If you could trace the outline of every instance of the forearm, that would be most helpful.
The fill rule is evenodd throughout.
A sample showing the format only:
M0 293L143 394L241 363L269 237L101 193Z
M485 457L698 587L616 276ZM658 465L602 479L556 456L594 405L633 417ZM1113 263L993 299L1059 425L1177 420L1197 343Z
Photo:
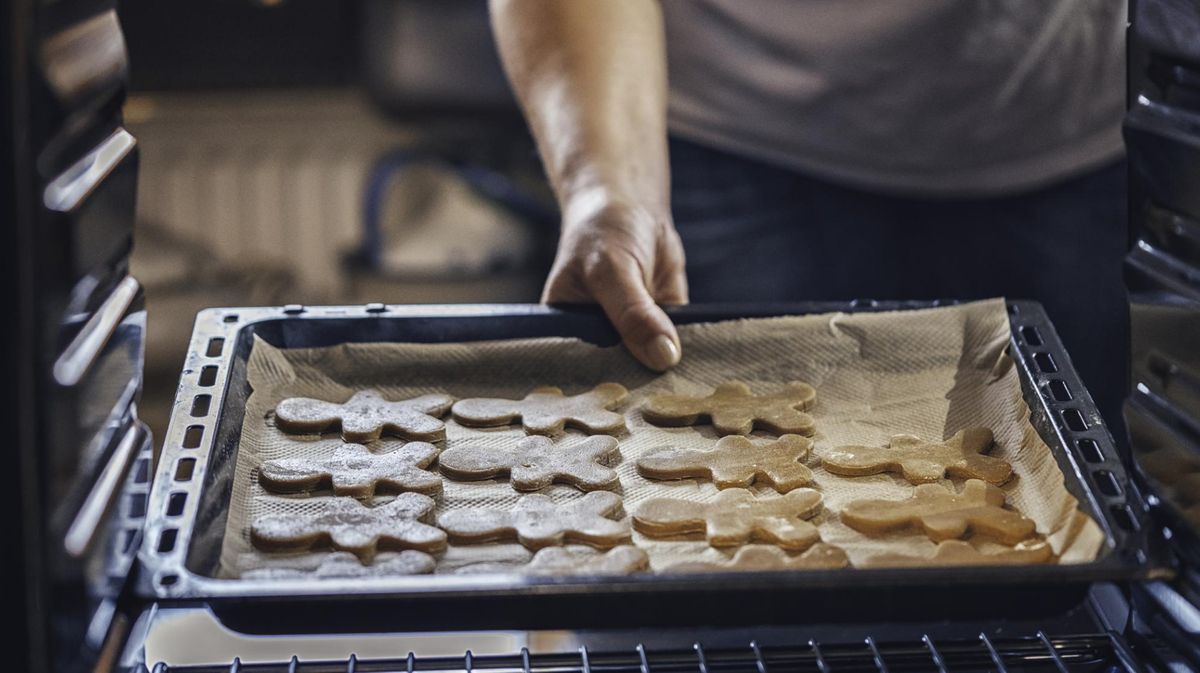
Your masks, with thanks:
M666 142L666 65L661 13L657 0L491 0L492 18L503 62L534 134L546 171L568 222L587 217L591 210L613 204L647 209L651 218L661 221L669 218L669 183Z

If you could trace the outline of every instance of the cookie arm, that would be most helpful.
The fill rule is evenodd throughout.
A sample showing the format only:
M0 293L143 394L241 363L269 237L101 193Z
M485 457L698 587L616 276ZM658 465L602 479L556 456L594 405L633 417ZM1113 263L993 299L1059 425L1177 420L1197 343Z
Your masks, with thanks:
M487 479L507 474L517 461L513 451L504 449L493 449L488 447L473 445L451 447L440 454L438 459L441 473L454 480L466 481Z
M648 501L641 505L633 516L633 525L636 530L650 537L666 537L694 533L701 533L707 530L703 504L668 498L656 498Z
M649 479L670 480L693 478L707 478L712 476L712 471L705 458L705 452L670 447L652 451L638 460L636 464L639 474Z
M605 410L597 410L578 415L575 419L568 419L567 424L573 427L577 427L591 434L612 434L621 432L626 429L625 418L620 414Z
M294 434L323 432L337 427L340 423L341 406L324 401L308 398L289 398L280 402L275 409L274 419L276 426L285 432Z
M815 433L815 422L809 414L790 408L774 411L759 418L756 424L767 430L779 434L792 434L810 436Z
M451 413L453 417L459 424L470 427L490 427L506 425L518 418L517 401L491 398L471 398L458 401L451 407Z
M254 546L265 551L297 551L311 548L320 541L322 534L306 520L284 515L272 515L258 519L251 527L251 541Z
M887 471L890 461L879 448L860 446L842 446L834 449L822 456L822 465L829 472L844 476L863 476L877 474Z
M1011 478L1013 471L1011 464L1006 461L989 456L979 455L972 455L966 457L961 464L950 466L945 471L952 476L971 479L979 479L995 485L1002 485Z
M258 471L258 481L265 490L278 493L291 493L309 491L317 489L329 480L329 475L308 459L281 459L264 462Z
M753 430L755 419L751 413L741 410L718 409L710 410L711 423L716 433L723 436L732 435L748 435Z
M446 532L450 541L458 543L476 543L494 540L508 539L514 536L516 532L510 512L478 509L448 511L438 518L438 526Z

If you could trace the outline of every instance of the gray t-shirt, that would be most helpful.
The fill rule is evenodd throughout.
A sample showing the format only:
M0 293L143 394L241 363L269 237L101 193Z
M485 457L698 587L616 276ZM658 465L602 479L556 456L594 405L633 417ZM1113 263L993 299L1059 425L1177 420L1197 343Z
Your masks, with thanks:
M1126 0L663 0L670 82L669 128L680 136L808 172L832 180L892 192L943 196L1001 194L1044 185L1114 160L1121 152L1120 124L1124 106L1124 31L1127 13Z

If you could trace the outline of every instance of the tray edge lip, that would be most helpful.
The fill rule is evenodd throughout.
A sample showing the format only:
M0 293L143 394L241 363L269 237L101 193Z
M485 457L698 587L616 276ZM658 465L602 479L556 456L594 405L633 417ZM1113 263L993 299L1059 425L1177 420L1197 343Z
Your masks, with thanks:
M326 306L226 307L203 309L197 315L170 421L151 486L138 562L137 594L152 599L339 599L349 590L358 598L395 598L399 592L407 598L502 597L518 594L608 591L696 591L696 578L727 578L728 582L705 581L705 592L761 583L763 590L822 590L853 585L865 588L891 585L899 578L931 579L931 570L937 570L937 584L951 586L1034 584L1078 584L1135 577L1150 573L1143 539L1123 544L1119 537L1133 538L1137 535L1118 533L1069 439L1070 430L1044 393L1037 396L1059 444L1050 444L1062 469L1061 449L1090 502L1088 514L1106 534L1100 557L1087 563L1022 566L1019 574L1003 566L855 569L704 574L675 577L650 573L628 577L531 578L514 575L474 576L435 575L414 577L301 579L246 580L217 578L192 572L186 562L206 470L228 387L235 344L244 330L268 321L389 318L468 318L578 314L598 318L603 315L593 306L552 307L539 304L495 304L399 305L367 304ZM777 316L815 314L807 308L830 308L829 312L870 312L920 310L966 303L953 300L913 301L859 300L855 302L800 302L745 304L697 304L670 308L667 313L698 322ZM1008 299L1006 303L1012 327L1009 346L1022 357L1013 357L1023 379L1036 386L1039 377L1018 336L1018 326L1029 320L1049 328L1045 349L1062 354L1061 373L1070 374L1072 388L1084 392L1084 406L1095 410L1042 306L1036 301ZM197 458L184 513L168 523L162 509L173 491L171 473L181 451ZM212 396L208 415L200 421L186 414L181 405L192 399L199 386L191 382L206 364L218 364L217 382L203 390ZM1118 476L1122 495L1130 494L1129 480L1106 424L1089 431L1098 435L1105 460L1100 464ZM167 527L179 531L173 551L165 557L154 550L155 542ZM186 428L197 424L205 427L203 440L198 448L180 449ZM1148 528L1145 507L1131 507L1143 537ZM224 348L216 358L204 354L212 338L224 338ZM834 578L834 583L820 587L818 578ZM725 318L704 319L723 312ZM727 315L737 308L742 315Z

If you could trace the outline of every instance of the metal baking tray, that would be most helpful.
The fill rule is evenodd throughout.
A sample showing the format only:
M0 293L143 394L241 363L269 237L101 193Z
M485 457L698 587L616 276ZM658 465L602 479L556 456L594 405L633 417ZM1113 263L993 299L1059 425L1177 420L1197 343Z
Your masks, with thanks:
M147 526L140 554L139 594L160 601L206 601L233 622L297 630L295 618L308 610L280 609L281 604L311 606L353 628L581 628L614 624L767 623L811 620L937 618L1057 613L1081 602L1091 582L1133 578L1151 573L1144 533L1149 526L1145 507L1135 495L1113 441L1042 308L1034 302L1014 301L1008 303L1012 334L1010 345L1035 427L1054 452L1069 489L1108 537L1096 561L1077 565L724 573L708 576L637 575L629 577L416 576L361 579L215 579L247 396L246 367L255 336L279 348L325 347L350 342L460 342L546 336L577 337L603 346L617 343L617 335L594 307L559 309L533 305L396 306L225 308L204 310L198 316L148 504ZM751 317L919 309L948 302L862 302L757 305L694 305L669 311L679 324Z

